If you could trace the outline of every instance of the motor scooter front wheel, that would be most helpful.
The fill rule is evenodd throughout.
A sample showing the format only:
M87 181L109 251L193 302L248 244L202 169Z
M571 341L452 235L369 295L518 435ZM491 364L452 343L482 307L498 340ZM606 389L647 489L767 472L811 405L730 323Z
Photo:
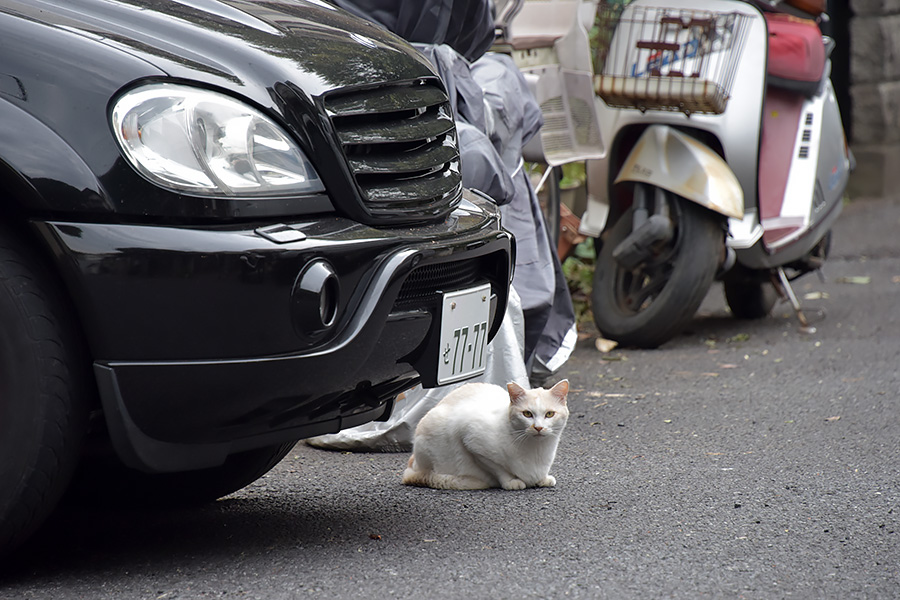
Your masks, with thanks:
M724 254L724 217L685 199L667 193L674 234L668 241L654 246L651 253L633 269L625 268L612 256L616 247L632 233L633 209L627 210L612 227L604 238L597 258L593 280L592 309L595 323L603 336L628 347L656 348L679 334L693 317L708 291Z

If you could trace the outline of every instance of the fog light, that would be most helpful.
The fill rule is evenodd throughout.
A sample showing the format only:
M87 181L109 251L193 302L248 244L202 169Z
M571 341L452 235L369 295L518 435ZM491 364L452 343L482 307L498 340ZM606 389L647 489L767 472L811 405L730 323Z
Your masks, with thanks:
M295 330L301 337L310 341L321 339L336 324L340 299L340 287L337 275L328 263L320 260L307 265L295 280L291 295L292 317Z

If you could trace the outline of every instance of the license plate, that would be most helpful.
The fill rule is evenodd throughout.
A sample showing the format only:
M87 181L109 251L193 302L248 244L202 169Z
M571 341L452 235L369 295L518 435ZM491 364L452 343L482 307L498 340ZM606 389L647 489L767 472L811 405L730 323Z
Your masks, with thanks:
M491 293L490 283L478 287L444 294L442 307L440 347L437 382L441 385L469 378L485 372L486 352Z

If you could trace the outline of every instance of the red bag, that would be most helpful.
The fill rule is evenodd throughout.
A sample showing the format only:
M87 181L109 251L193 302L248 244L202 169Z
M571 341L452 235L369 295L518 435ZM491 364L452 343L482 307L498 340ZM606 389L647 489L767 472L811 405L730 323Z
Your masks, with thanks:
M768 45L769 51L767 69L771 83L785 87L815 91L824 73L825 61L825 48L818 25L814 21L776 13L765 13L769 31ZM793 82L801 84L800 88L787 82Z

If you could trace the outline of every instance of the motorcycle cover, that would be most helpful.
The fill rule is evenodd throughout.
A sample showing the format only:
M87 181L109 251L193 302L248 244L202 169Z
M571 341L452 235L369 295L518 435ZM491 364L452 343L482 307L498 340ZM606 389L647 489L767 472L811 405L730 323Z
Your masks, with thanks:
M531 373L546 376L558 370L570 355L577 340L574 311L566 280L560 262L551 242L539 203L529 176L523 168L522 149L539 130L542 124L541 111L522 74L509 56L488 53L472 65L473 77L483 90L489 125L488 134L513 179L516 190L511 202L501 207L503 226L515 234L517 242L516 270L513 283L522 299L526 331L526 352L530 349L527 342L536 338Z
M412 43L447 44L469 61L474 61L485 53L494 41L494 22L490 0L332 0L333 3L362 18L379 23L395 34Z

